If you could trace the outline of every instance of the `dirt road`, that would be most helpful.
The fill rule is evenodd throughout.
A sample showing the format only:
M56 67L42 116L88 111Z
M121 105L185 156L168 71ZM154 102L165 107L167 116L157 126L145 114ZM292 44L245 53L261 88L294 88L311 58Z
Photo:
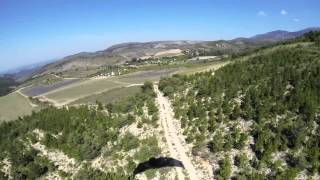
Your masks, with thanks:
M21 88L17 90L16 93L17 93L25 98L26 98L29 103L31 107L35 108L39 106L37 105L32 102L31 101L28 96L27 96L20 91L24 89L25 88Z
M180 127L177 127L175 122L173 111L171 107L171 105L168 99L164 96L162 92L160 92L157 85L154 85L154 88L157 95L156 101L157 101L159 109L159 116L161 123L161 128L163 129L164 133L167 143L170 154L171 157L176 159L182 161L183 164L187 173L188 178L193 180L197 180L200 179L194 166L191 159L188 154L187 148L184 147L185 141L184 143L184 138L180 136L179 131ZM185 176L182 171L182 168L176 168L179 180L183 180L186 179Z

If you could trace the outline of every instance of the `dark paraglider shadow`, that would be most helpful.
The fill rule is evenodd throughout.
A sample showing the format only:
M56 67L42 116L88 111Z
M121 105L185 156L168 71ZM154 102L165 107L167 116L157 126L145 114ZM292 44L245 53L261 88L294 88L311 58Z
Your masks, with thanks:
M157 169L167 167L179 167L184 168L184 166L182 162L173 158L168 157L164 157L154 158L155 157L151 158L147 161L139 164L138 165L135 169L133 173L133 177L134 176L147 170L152 169Z

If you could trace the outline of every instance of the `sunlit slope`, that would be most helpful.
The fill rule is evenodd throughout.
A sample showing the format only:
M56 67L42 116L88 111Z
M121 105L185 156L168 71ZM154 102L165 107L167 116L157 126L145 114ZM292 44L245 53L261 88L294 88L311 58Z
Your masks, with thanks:
M36 109L31 105L29 100L27 98L16 92L11 93L3 97L0 97L0 122L3 121L16 120L19 116L30 115L33 109L34 110Z

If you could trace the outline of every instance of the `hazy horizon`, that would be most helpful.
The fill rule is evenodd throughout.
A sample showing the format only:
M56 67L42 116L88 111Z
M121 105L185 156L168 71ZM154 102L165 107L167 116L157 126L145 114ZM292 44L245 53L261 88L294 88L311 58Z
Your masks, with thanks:
M31 64L47 61L51 59L57 59L80 52L92 52L105 49L112 45L127 42L141 42L171 40L207 40L230 39L241 37L248 37L270 31L279 30L295 31L310 27L318 27L320 14L318 10L320 2L313 0L306 2L301 0L287 1L248 1L232 0L223 1L219 0L215 1L204 0L196 1L160 1L156 0L151 2L146 0L135 2L129 0L107 1L64 1L60 0L46 1L33 0L26 2L20 2L16 0L5 0L0 2L0 23L2 27L0 31L0 51L4 53L0 54L0 72Z

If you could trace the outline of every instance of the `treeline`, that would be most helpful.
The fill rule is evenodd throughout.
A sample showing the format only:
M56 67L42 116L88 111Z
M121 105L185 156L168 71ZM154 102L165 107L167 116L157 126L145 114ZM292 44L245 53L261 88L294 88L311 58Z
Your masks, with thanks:
M98 108L90 108L86 106L63 108L59 109L51 107L42 110L29 116L23 117L15 121L5 122L0 125L0 162L7 158L11 164L11 176L15 179L34 179L42 176L49 172L57 171L57 167L51 162L43 156L39 156L40 152L30 147L30 143L35 143L39 141L49 149L58 149L70 157L75 159L80 163L85 161L89 161L101 155L108 159L116 159L124 153L134 149L139 149L129 161L127 168L115 167L116 171L108 174L98 171L92 171L86 166L75 176L79 179L90 179L95 178L106 179L128 179L135 167L137 162L144 161L159 154L160 152L155 139L151 138L141 141L136 137L130 134L125 134L124 137L119 137L120 129L133 123L142 115L144 104L148 107L149 114L153 119L147 119L142 123L156 124L158 110L153 101L155 95L152 83L148 82L142 88L142 92L134 96L113 104L104 105L98 102ZM44 133L44 137L41 139L32 131L38 129ZM70 175L59 171L62 177L70 177ZM116 144L110 147L106 144Z
M160 81L159 88L173 100L176 117L180 119L184 133L187 137L187 143L194 143L195 155L207 148L213 153L228 152L232 149L242 150L247 145L254 153L254 158L238 164L247 164L245 168L241 168L237 175L238 179L248 178L263 179L267 177L273 179L292 179L300 172L306 170L306 176L310 176L320 172L320 116L320 54L318 44L320 33L311 32L300 38L291 41L284 44L297 43L289 47L279 45L273 50L268 53L256 56L246 61L237 61L214 72L209 72L188 76L175 75L171 78L164 78ZM238 123L242 121L252 123L250 130L246 131L239 129ZM224 167L217 173L218 177L223 174L222 178L229 177L228 168ZM284 154L283 159L272 160L276 153ZM251 148L247 143L249 136L253 138L254 144ZM220 167L226 166L230 167L229 163L224 160ZM232 162L238 162L242 159L247 159L240 156ZM310 42L309 46L298 44L302 42ZM267 173L264 169L270 169L272 173ZM225 126L229 129L224 131Z

